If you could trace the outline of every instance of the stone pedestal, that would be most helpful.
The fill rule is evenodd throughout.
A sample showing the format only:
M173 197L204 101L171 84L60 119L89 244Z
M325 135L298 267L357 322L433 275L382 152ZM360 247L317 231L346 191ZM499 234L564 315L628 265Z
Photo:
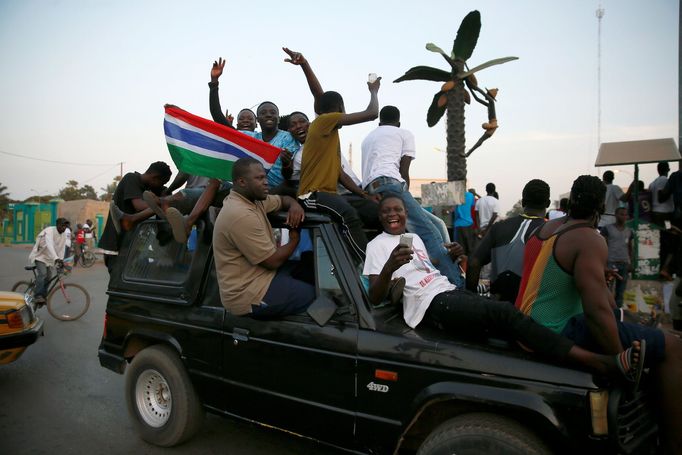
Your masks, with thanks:
M439 206L448 206L450 207L464 203L464 196L466 189L465 181L461 180L459 181L455 181L439 183L423 184L421 185L422 197L422 205L434 207Z

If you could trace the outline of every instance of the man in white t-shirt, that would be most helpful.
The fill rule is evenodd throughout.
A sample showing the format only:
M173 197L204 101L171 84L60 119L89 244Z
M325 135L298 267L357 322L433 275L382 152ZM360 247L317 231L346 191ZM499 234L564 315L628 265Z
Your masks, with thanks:
M627 372L634 366L625 367L616 365L623 354L631 360L631 351L614 356L600 355L582 349L566 338L535 322L508 303L484 298L465 290L459 290L435 269L427 256L424 244L416 233L412 235L412 247L401 245L401 238L405 232L408 213L401 194L386 193L379 204L379 216L384 232L368 243L363 273L369 280L369 297L372 304L377 305L385 299L394 279L404 278L405 282L403 293L403 314L406 324L415 329L421 322L456 335L473 338L502 337L515 341L545 358L583 365L595 371L605 374ZM452 243L447 245L451 258L457 258L463 249L458 243Z
M449 259L448 252L443 244L444 239L439 228L409 192L409 167L416 154L415 140L412 133L400 127L400 110L394 106L384 106L379 113L379 126L366 137L362 144L362 187L371 194L400 193L408 210L407 227L409 231L418 234L423 241L430 256L434 261L439 271L454 284L464 285L458 265Z
M34 295L36 303L44 303L46 295L47 285L53 274L56 266L63 261L65 254L67 237L66 232L68 221L64 218L57 218L55 226L50 226L42 230L38 235L33 248L29 256L29 263L36 266L36 282Z
M669 198L663 202L659 202L659 191L664 189L668 180L668 174L670 170L668 162L659 162L657 168L659 176L649 185L652 201L652 210L651 214L653 223L660 227L660 243L659 256L661 267L660 273L661 277L668 279L672 279L672 274L669 268L672 257L674 242L674 237L666 229L665 225L666 221L671 222L674 210L674 202L672 198Z
M475 210L478 222L477 223L479 232L478 233L478 238L483 238L489 227L497 220L499 212L499 200L494 195L496 192L496 187L494 183L488 183L486 186L486 196L480 198L476 203Z
M604 205L604 212L601 216L597 227L602 227L616 222L615 212L617 208L626 206L624 204L628 198L619 186L612 183L615 177L613 171L608 170L603 173L602 180L606 187L606 191Z

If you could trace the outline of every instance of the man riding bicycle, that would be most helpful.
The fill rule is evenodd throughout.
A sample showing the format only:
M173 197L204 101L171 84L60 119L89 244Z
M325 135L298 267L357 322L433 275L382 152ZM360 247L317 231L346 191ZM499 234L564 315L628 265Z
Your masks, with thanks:
M65 218L58 218L56 221L56 226L50 226L42 230L38 235L34 246L29 256L29 263L36 266L35 303L41 304L46 302L47 285L49 281L55 273L55 267L59 266L63 263L67 238L65 232L68 222Z

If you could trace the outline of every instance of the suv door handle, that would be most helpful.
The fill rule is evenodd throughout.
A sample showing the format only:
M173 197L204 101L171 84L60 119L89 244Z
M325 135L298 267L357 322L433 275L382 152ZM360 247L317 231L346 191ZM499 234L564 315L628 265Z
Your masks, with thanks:
M241 328L234 328L233 334L232 334L234 342L235 346L236 345L241 341L246 342L244 341L248 341L249 330Z

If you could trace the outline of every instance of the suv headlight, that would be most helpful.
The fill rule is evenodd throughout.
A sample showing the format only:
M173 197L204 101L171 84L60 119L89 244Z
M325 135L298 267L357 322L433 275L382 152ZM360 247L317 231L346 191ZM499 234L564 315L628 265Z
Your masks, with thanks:
M608 435L608 398L609 398L607 390L600 390L598 391L592 391L589 393L590 401L590 405L592 428L593 435L603 436Z

